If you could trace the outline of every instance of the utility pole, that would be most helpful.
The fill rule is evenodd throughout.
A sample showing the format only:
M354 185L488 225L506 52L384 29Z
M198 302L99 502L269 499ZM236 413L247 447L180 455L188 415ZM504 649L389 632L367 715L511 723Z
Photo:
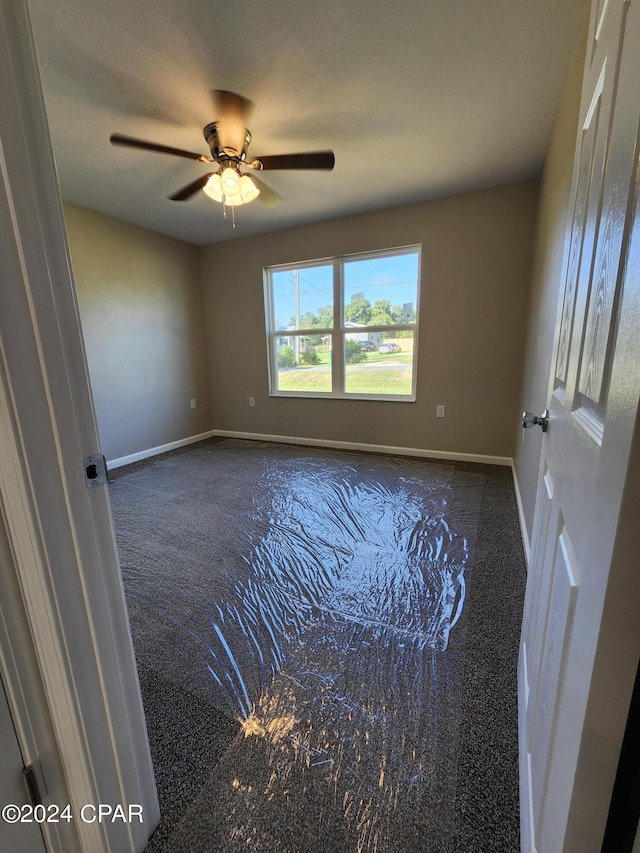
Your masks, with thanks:
M296 311L296 329L300 329L300 293L299 270L295 269L293 273L295 285ZM296 365L299 366L300 362L300 335L295 335L295 353Z

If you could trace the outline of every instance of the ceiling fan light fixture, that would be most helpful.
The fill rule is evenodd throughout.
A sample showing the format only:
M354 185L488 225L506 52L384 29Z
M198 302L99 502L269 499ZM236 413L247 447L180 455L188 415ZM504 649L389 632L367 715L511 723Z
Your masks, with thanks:
M215 201L222 203L223 201L223 195L220 174L216 173L211 176L206 184L203 188L203 191L211 198Z
M247 203L257 198L261 192L249 175L243 174L240 178L240 190L243 203Z
M203 189L206 194L215 201L230 206L238 206L248 203L259 196L259 189L248 175L242 174L232 167L227 167L211 176Z
M221 179L222 191L226 198L234 197L240 195L240 175L236 169L230 166L226 166L221 173Z

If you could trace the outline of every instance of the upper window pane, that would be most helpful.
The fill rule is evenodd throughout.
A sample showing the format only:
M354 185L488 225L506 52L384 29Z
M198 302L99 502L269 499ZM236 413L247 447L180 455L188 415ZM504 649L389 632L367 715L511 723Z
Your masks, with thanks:
M284 269L272 272L271 281L274 317L274 331L320 328L332 329L333 325L333 266L329 264L320 266Z
M417 252L407 253L348 261L344 262L344 324L346 329L355 325L374 326L413 325L416 321L416 310L418 287L418 269L419 257Z

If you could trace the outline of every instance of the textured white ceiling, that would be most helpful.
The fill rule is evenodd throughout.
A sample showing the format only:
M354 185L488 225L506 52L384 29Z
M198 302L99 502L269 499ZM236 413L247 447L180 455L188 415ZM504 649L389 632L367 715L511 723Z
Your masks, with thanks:
M29 0L51 132L63 197L69 201L199 245L245 235L531 177L539 174L586 7L585 0L425 0L328 0L318 3L283 0L229 0L225 3L194 0ZM112 147L108 137L114 132L208 154L201 128L215 119L210 90L229 89L252 99L256 105L249 125L253 138L249 151L252 156L331 148L336 152L334 172L265 172L261 177L286 200L272 210L256 202L236 210L236 229L223 217L221 207L201 193L188 202L171 202L167 196L209 169L202 164L160 154Z

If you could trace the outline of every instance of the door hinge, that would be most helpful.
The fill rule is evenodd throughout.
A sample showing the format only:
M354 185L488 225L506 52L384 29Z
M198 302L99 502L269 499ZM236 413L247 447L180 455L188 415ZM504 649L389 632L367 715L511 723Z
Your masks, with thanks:
M42 798L35 768L33 764L23 767L23 773L27 789L30 802L34 806L42 804Z
M94 455L83 458L83 463L85 476L85 480L87 488L92 488L107 482L107 467L104 455Z

